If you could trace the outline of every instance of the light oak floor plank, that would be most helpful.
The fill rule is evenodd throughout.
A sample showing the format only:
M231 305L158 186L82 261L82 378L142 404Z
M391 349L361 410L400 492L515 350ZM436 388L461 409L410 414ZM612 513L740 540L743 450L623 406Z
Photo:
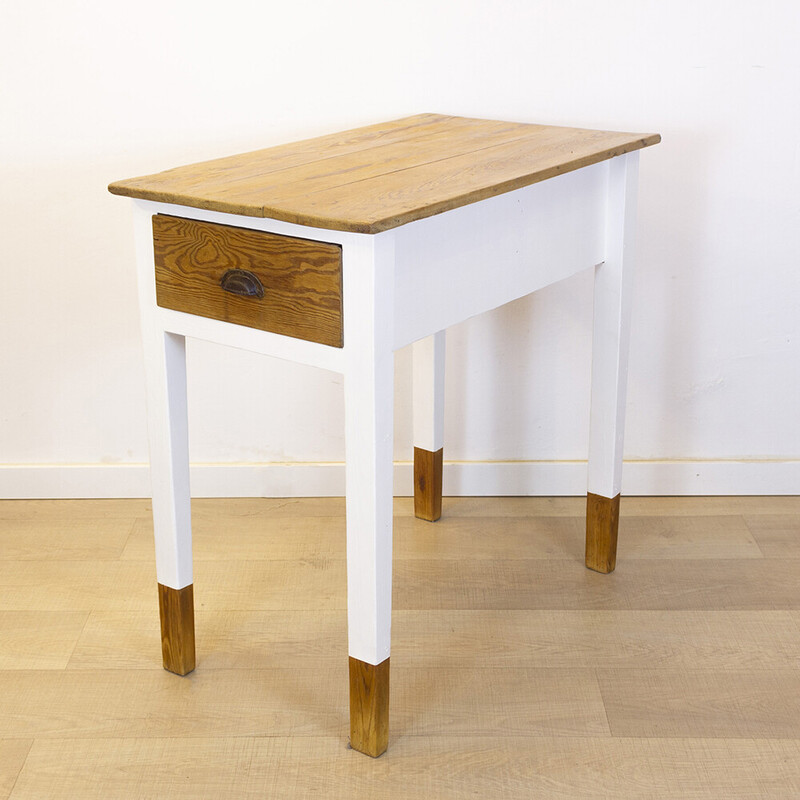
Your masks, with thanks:
M0 500L0 520L26 520L57 523L67 520L90 519L100 520L115 519L131 522L136 517L150 514L151 503L149 499L141 498L137 499L116 499L22 500Z
M791 668L800 663L800 612L772 611L697 611L426 610L393 612L392 630L392 669L401 666L441 669L504 668L681 668L758 669ZM347 639L345 610L328 611L201 611L196 614L197 655L203 670L279 668L287 663L313 664L321 669L339 668ZM91 612L70 659L68 669L162 669L158 617L150 612Z
M677 737L722 738L800 738L800 669L758 670L650 670L597 670L613 736L649 738Z
M666 516L670 517L689 516L716 516L754 514L800 514L800 495L790 496L751 496L687 497L644 497L622 496L619 516ZM444 497L443 502L443 516L580 516L585 513L586 497ZM413 514L413 501L409 498L395 498L395 514L405 513L408 506Z
M800 495L793 496L667 497L641 497L623 496L621 504L621 516L655 516L800 515ZM271 517L344 516L344 497L321 497L316 498L195 498L192 502L193 517L205 516L225 520L250 514L267 514ZM62 520L66 517L98 517L148 518L151 507L149 498L97 500L0 500L0 519L39 519ZM443 516L568 516L579 517L585 512L586 497L444 497L443 502ZM413 497L395 497L394 512L397 516L413 516Z
M0 575L0 610L49 610L118 611L157 608L156 578L154 564L146 561L88 561L40 561L4 562ZM195 569L195 608L200 611L210 602L219 610L344 608L346 601L345 564L343 560L310 560L198 562Z
M338 669L198 670L182 679L164 671L138 670L38 672L0 671L0 718L13 720L13 738L117 737L287 736L344 736L347 729L346 658ZM477 669L443 669L434 671L412 668L392 669L392 728L394 737L448 733L458 735L608 735L608 724L593 670Z
M41 560L71 561L80 560L116 560L121 556L135 524L132 519L113 517L94 517L76 518L71 516L61 520L41 519L22 519L4 520L0 524L0 561Z
M17 781L18 777L33 744L33 740L0 739L0 800L6 800L9 796Z
M445 734L462 735L603 736L610 732L593 670L584 669L524 669L514 668L486 669L478 666L468 669L425 669L397 667L393 661L391 727L395 737Z
M195 561L216 561L344 559L346 555L345 520L343 516L273 516L265 514L240 515L226 520L203 514L193 517L193 557ZM125 560L153 562L155 550L152 519L137 520L121 558Z
M445 517L434 525L412 517L397 516L394 527L394 555L395 559L424 558L488 559L500 557L584 560L585 517L552 516L500 517ZM205 514L196 516L193 522L193 552L196 561L332 558L345 558L345 524L343 516L276 517L264 513L242 515L224 519ZM620 557L629 559L690 558L762 558L763 554L742 516L628 517L621 525ZM123 560L154 560L152 520L139 518L134 526L122 556Z
M22 611L0 611L0 670L24 669L28 670L45 669L65 669L82 633L88 618L88 613L66 611L58 613Z
M22 561L3 561L0 570L0 610L13 611L47 611L56 612L71 611L155 609L157 614L157 587L154 564L143 562L131 562L83 560L79 561L26 560Z
M585 511L586 499L579 497L443 497L442 506L442 519L469 516L486 517L563 516L580 517ZM407 507L413 517L413 498L395 498L395 515L405 514Z
M268 736L341 735L346 729L346 668L321 673L313 670L198 670L183 678L163 670L65 671L0 671L0 718L14 721L0 736L13 734L14 738L122 737Z
M338 610L196 611L196 645L198 665L204 670L221 669L253 669L278 668L290 663L299 663L322 669L339 668L347 648L347 612L343 608ZM159 620L152 612L91 612L69 662L68 669L162 669Z
M796 564L788 559L652 560L620 560L614 574L603 575L587 570L579 560L548 561L512 559L475 561L439 560L401 560L395 563L394 606L399 609L562 609L633 610L779 610L800 609L800 586Z
M798 514L777 514L745 515L744 519L755 540L766 557L775 558L800 558L800 513Z
M437 558L488 559L503 557L550 559L576 559L583 562L585 553L585 516L537 516L514 517L444 517L433 526L425 521L400 517L395 521L394 558ZM741 515L707 516L674 517L628 516L620 525L619 557L627 559L697 558L762 558L763 554Z
M800 795L800 744L796 741L502 737L406 737L390 743L388 754L374 761L348 749L339 738L249 738L38 740L33 747L13 793L13 800L106 800L111 797L144 800L195 800L202 797L253 800L264 798L302 798L396 800L483 798L569 800L606 800L611 797L626 800L787 800Z
M579 560L501 559L419 559L397 559L394 570L394 606L397 610L442 609L751 610L800 610L800 588L794 559L631 559L609 576L587 571ZM44 561L4 562L0 575L0 610L73 611L145 610L156 606L154 566L146 561ZM198 562L195 571L195 602L197 610L344 609L346 602L345 562L340 559L310 559L306 560Z
M629 515L668 516L672 517L687 515L693 516L704 515L718 516L735 514L792 513L800 513L800 495L792 496L739 496L693 497L622 497L621 516Z
M763 558L763 553L741 515L716 516L634 516L628 515L620 521L618 559L721 559L742 559Z
M800 638L795 627L800 615L795 612L693 611L521 611L512 610L458 611L402 611L393 616L393 664L469 669L479 666L539 667L552 669L593 668L641 669L646 668L789 669L800 665Z
M192 517L194 522L209 521L217 521L224 524L230 520L250 516L257 516L262 518L266 515L270 519L337 516L344 519L345 501L343 497L320 497L318 498L228 498L222 499L196 498L192 500Z

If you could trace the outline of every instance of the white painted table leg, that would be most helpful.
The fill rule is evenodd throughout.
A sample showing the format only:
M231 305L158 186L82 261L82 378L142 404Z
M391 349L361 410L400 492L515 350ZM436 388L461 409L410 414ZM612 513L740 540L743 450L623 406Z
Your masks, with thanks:
M359 237L343 249L345 378L346 498L351 747L374 757L385 752L388 742L389 667L391 614L393 479L393 394L394 360L392 346L393 234Z
M441 517L442 493L444 413L445 345L445 330L413 343L413 420L414 442L414 507L415 517L434 522Z
M608 163L609 173L605 261L596 268L594 290L594 310L590 432L588 474L586 556L586 567L607 574L615 569L619 514L628 362L638 170L638 151L614 158Z
M195 668L195 650L191 538L185 340L183 336L165 332L156 322L152 233L149 214L137 212L137 248L139 264L140 302L145 363L153 513L163 661L165 669L184 676Z

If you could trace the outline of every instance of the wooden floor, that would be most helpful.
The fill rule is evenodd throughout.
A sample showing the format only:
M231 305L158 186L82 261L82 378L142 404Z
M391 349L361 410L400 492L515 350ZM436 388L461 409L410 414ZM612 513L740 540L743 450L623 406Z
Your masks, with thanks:
M506 498L445 499L443 520L434 524L413 520L410 498L396 501L391 734L389 752L375 761L348 749L343 500L202 500L194 502L198 670L183 679L161 670L151 523L147 501L0 501L0 799L181 798L570 798L800 798L800 498L775 498L623 499L618 570L608 577L584 569L581 499Z

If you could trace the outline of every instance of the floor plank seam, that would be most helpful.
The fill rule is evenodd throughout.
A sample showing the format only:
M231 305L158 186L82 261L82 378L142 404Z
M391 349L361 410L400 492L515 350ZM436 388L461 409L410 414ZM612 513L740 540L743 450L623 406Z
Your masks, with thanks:
M36 739L32 739L26 752L25 757L22 761L8 793L8 800L13 800L14 791L19 781L19 777L24 769L34 745L36 743Z

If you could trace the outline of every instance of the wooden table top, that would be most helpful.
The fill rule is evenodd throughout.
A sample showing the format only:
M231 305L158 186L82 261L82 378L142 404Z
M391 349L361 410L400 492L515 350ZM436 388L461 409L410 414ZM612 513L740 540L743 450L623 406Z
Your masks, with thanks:
M108 190L114 194L248 216L269 218L326 229L375 233L522 187L660 142L660 135L613 132L425 114L339 133L177 168L156 174L112 183Z

